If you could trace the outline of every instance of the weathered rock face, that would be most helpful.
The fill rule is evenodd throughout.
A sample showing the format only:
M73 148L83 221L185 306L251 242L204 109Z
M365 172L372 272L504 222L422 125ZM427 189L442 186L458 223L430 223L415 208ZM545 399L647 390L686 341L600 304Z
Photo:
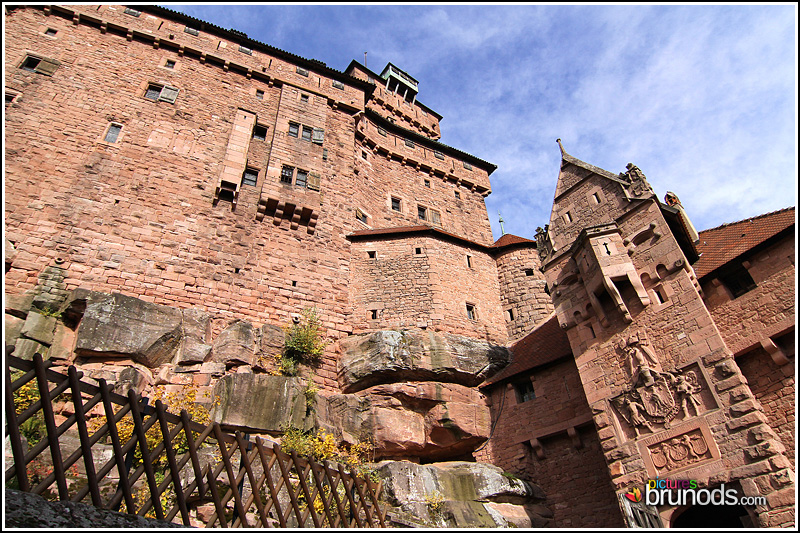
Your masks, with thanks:
M306 383L304 379L298 378L260 374L228 374L218 381L214 388L213 396L217 402L211 413L212 420L224 425L240 426L267 433L278 434L289 424L305 430L313 428L313 417L307 414L306 398L304 392Z
M255 359L256 337L255 329L249 321L241 320L237 320L220 333L213 343L213 358L214 362L225 363L226 365L239 364L252 365Z
M87 356L102 353L128 358L152 368L171 361L177 351L182 335L182 311L170 307L154 304L134 298L115 293L103 297L93 298L88 302L78 329L75 352L80 355Z
M341 353L338 375L343 392L354 392L377 384L408 381L426 381L455 382L468 386L476 386L487 377L506 365L510 360L510 354L505 347L494 345L487 342L451 334L440 334L421 331L380 331L348 337L340 341Z
M545 495L540 488L525 481L504 475L501 469L492 465L463 462L449 462L421 465L403 461L383 461L378 466L378 472L384 480L385 498L392 507L390 514L392 521L400 525L419 525L427 527L543 527L548 526L553 513L542 503Z
M376 456L396 458L405 457L440 459L459 457L472 451L489 437L490 415L483 396L477 390L455 384L429 382L378 385L356 393L329 396L324 404L318 404L319 424L345 442L353 442L358 439L371 438L375 446Z
M183 341L176 362L182 365L187 365L201 363L206 361L212 348L207 342L210 335L210 325L211 321L209 313L196 309L182 309L182 331Z

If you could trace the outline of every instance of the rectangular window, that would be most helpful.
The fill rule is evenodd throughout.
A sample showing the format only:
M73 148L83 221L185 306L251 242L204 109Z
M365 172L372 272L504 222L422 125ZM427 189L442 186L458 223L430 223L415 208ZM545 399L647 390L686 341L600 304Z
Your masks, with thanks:
M356 218L360 221L365 224L367 223L367 216L364 212L357 208L356 209Z
M54 36L57 34L57 30L56 30L52 28L48 28L45 32L45 35L50 36Z
M16 94L10 93L6 92L8 93L5 93L5 105L7 106L12 103L13 103L17 96Z
M308 174L307 183L307 187L309 190L320 191L321 178L318 174L312 172Z
M301 102L304 103L308 103L309 99L309 95L305 94L301 94Z
M175 60L167 59L165 62L165 67L169 69L174 69L176 62Z
M263 99L264 97L264 91L259 89L257 89L256 92L256 97L259 99Z
M567 223L571 223L573 220L571 212L568 211L564 214L564 218Z
M472 170L472 168L471 164L467 163L468 162L463 162L463 167L468 170Z
M391 209L394 211L401 212L401 201L399 198L391 197Z
M239 52L249 55L252 55L252 50L244 46L240 45L239 48Z
M309 76L309 71L298 66L297 68L296 66L296 72L301 75L307 77Z
M441 225L440 217L440 213L438 211L432 210L430 212L430 221L435 225Z
M108 128L105 136L104 141L110 143L116 143L120 132L121 132L122 126L118 124L112 124Z
M288 166L283 166L281 171L280 182L282 183L291 184L292 182L294 171L294 167Z
M28 56L23 62L20 67L22 69L28 71L35 72L36 67L38 66L42 59L32 56Z
M405 139L405 145L410 148L414 148L415 147L415 143L411 140L409 139Z
M303 126L302 129L302 140L310 142L312 139L313 129L307 126Z
M387 133L385 129L379 126L377 128L378 133L383 136L387 136Z
M51 77L60 65L60 61L29 55L28 55L19 66L21 69L39 74L43 74Z
M335 88L342 90L344 90L344 84L341 82L334 80L332 82L332 86Z
M170 103L174 103L180 90L173 87L160 85L151 83L149 84L144 96L146 98L153 101L164 101Z
M242 180L242 185L256 186L258 174L258 170L250 168L246 168Z
M477 313L475 305L467 303L466 306L467 315L468 319L473 320L477 320Z
M313 128L312 141L315 144L321 145L324 141L324 130L320 128Z
M418 219L423 220L427 220L427 208L423 206L418 206Z
M296 123L290 122L289 125L288 135L297 138L297 136L298 138L300 125Z
M424 185L426 188L430 188L431 187L431 183L430 180L426 179L424 179Z
M135 17L139 17L141 14L141 12L137 10L131 8L127 8L124 10L124 14L130 15Z
M514 320L514 314L513 309L509 308L507 311L507 315L508 321L513 322Z
M322 155L323 161L327 161L328 159L328 150L326 147L324 150L323 148L323 153Z
M184 28L184 32L194 36L198 36L199 35L199 31L196 29L187 26Z
M514 384L514 387L517 399L517 403L523 403L535 399L535 394L532 383L528 379Z
M434 155L437 159L444 160L444 155L442 152L438 151L434 151Z
M262 140L262 141L266 140L267 133L268 127L256 124L253 130L252 138L256 140Z
M723 284L729 289L733 296L733 298L737 298L755 288L756 284L746 268L740 263L734 263L720 270L718 277Z
M307 187L307 179L308 173L307 171L298 169L296 174L295 185L301 187Z
M472 259L473 258L469 255L466 256L466 261L468 268L473 268Z
M456 199L460 199L461 197L460 193L457 189L454 193Z

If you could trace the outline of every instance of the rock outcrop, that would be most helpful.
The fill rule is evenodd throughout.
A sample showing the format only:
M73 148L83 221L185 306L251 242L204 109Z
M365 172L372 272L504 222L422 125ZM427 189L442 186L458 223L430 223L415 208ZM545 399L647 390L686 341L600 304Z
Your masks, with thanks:
M354 392L381 383L394 383L412 381L432 381L457 383L467 386L475 386L510 362L510 354L505 347L457 335L414 330L410 331L378 331L363 335L356 335L340 340L342 355L339 362L338 378L343 392Z
M390 506L389 516L394 525L420 527L547 527L551 523L552 513L543 503L545 495L539 487L504 473L500 468L492 465L468 462L447 462L421 465L403 461L383 461L378 466L378 471L384 482L385 497Z

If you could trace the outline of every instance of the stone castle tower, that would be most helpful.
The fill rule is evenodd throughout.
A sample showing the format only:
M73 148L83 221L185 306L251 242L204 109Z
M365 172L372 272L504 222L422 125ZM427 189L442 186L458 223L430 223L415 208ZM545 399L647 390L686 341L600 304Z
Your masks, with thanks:
M557 515L528 504L526 525L569 525L575 514L598 520L577 525L617 525L624 515L617 497L650 479L677 471L710 484L733 483L746 495L769 494L769 504L753 512L761 525L786 525L794 468L737 366L692 266L698 258L698 235L680 207L660 203L638 167L616 175L580 161L563 152L552 216L534 241L507 234L494 243L485 204L495 165L440 142L439 115L420 101L419 81L390 62L379 74L354 61L342 72L166 8L97 5L6 7L5 338L21 357L44 352L51 359L149 395L158 386L177 392L194 386L208 404L216 396L229 400L214 414L221 423L276 436L285 422L327 429L347 443L369 434L380 458L422 462L464 460L495 464L541 485ZM320 367L300 376L321 390L313 418L296 400L303 385L288 378L286 398L271 395L285 325L312 306L320 316L328 345ZM544 463L546 443L564 433L580 449L578 463L592 466L602 514L578 508L555 488L558 468ZM524 413L544 384L557 384L546 408ZM247 404L284 405L282 414L248 412ZM506 391L516 391L519 410L502 411ZM530 369L547 368L534 379Z

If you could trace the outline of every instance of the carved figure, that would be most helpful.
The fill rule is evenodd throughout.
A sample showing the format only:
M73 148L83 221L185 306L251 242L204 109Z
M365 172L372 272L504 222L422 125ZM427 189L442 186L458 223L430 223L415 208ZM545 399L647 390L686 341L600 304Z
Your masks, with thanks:
M650 386L654 384L654 378L651 371L651 366L654 367L658 366L658 362L649 348L647 341L640 338L639 333L631 336L628 340L622 342L622 347L627 357L628 369L630 373L632 382L635 383L640 374L644 380L644 386Z
M650 185L647 181L642 171L632 163L628 163L626 166L627 172L623 173L620 173L620 177L630 183L630 192L633 196L638 197L642 196L648 192L652 193L652 189Z
M680 399L680 406L684 419L690 416L688 410L689 405L693 408L695 417L700 413L698 409L700 402L697 397L700 387L697 383L696 376L693 372L689 372L686 376L680 375L675 376L672 384Z
M652 426L648 420L641 413L644 409L642 405L630 398L625 398L623 404L627 409L629 418L628 420L634 430L637 437L640 435L639 426L643 425L649 429L652 433L654 431Z

